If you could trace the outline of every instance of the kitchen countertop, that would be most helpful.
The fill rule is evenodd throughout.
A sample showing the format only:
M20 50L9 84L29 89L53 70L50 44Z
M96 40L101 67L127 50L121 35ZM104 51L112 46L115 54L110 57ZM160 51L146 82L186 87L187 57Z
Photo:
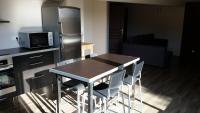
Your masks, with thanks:
M5 49L0 50L0 59L1 59L9 57L13 57L25 55L37 53L45 52L59 50L59 48L55 48L51 47L53 48L38 49L30 49L20 48L21 47L17 48Z

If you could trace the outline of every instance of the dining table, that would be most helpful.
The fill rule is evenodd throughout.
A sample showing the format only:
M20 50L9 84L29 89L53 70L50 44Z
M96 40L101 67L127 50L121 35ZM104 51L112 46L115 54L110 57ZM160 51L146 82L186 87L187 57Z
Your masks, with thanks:
M65 77L82 81L82 82L86 82L88 85L87 91L88 93L88 113L92 113L94 112L93 105L93 89L94 83L102 78L106 77L113 73L117 71L125 68L136 63L136 62L140 60L140 58L131 56L115 54L107 53L95 57L83 60L82 60L69 64L63 66L59 66L55 68L49 69L49 71L55 74L57 79L57 100L56 113L60 113L61 111L60 107L61 97L61 77Z

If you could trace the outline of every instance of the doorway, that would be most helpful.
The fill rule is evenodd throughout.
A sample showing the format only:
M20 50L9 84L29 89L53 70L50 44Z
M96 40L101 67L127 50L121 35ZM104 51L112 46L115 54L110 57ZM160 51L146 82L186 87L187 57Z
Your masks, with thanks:
M187 3L185 9L184 25L183 30L182 42L181 53L181 62L184 64L190 64L195 65L200 63L200 46L199 42L200 34L200 28L199 30L200 24L200 12L199 14L200 8L200 1L199 3L193 2L189 3Z
M122 52L122 46L124 41L126 40L127 36L127 24L128 8L127 9L126 4L124 3L109 2L109 52L112 53L118 53L118 54Z

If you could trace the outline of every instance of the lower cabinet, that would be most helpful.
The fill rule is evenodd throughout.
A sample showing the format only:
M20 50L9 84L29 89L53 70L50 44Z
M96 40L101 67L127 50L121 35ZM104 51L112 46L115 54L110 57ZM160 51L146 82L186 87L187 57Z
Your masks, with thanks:
M46 52L34 54L26 55L15 57L13 58L14 72L16 80L17 88L17 95L18 95L32 91L34 91L43 87L47 87L45 86L51 87L55 79L55 76L50 73L49 72L48 68L53 68L55 67L54 60L54 52L52 51L50 52Z
M50 68L54 68L56 66L54 65L46 65L48 66L44 66L28 70L24 71L23 70L22 77L23 81L24 93L25 93L36 90L36 89L40 89L40 88L53 84L53 81L55 77L54 74L53 76L51 72L50 74L48 69Z

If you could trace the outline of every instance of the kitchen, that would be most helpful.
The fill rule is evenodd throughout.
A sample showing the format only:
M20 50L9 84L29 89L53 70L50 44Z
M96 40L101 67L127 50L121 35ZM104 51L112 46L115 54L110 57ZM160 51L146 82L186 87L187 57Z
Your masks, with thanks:
M60 21L60 25L59 23L60 28L54 28L54 30L49 30L45 28L51 28L47 26L51 24L49 23L45 24L50 19L46 18L45 19L45 14L49 14L47 13L50 12L45 10L46 6L43 6L42 11L43 11L42 16L43 26L43 30L39 30L39 28L29 28L31 27L24 28L26 27L22 28L18 31L18 35L15 40L18 44L19 42L19 47L8 49L2 49L1 52L2 71L3 71L7 72L9 76L11 72L13 70L14 76L15 77L7 76L2 77L2 82L7 81L8 83L9 84L4 84L1 86L3 87L10 84L9 83L9 81L15 81L16 92L17 94L21 94L30 91L30 88L26 88L28 87L26 80L31 78L31 76L27 77L28 76L23 76L23 74L25 70L39 68L40 71L42 71L42 66L47 66L47 67L43 69L47 69L52 68L52 66L48 67L48 65L54 64L59 61L61 61L61 56L63 59L66 57L66 53L68 58L76 58L81 56L81 48L80 23L80 11L79 9L71 8L60 8L56 10L61 10L59 14L61 16L57 18L61 20L57 20L50 22L53 23L58 24L57 21ZM69 27L78 26L74 29L78 31L73 31L70 33L68 26L62 27L61 24L66 24L66 22L64 22L60 19L67 18L67 17L63 16L63 15L64 12L69 12L69 14L75 14L68 18L73 18L68 22L73 24ZM71 35L72 33L71 39L67 40L67 39L61 36L66 34L67 35ZM56 31L56 29L62 29L62 32L59 32L60 37L55 35L59 33ZM61 47L65 49L61 49L60 48L61 54L58 53L60 45L61 42L63 44ZM2 24L8 24L11 22L9 21L6 23L6 21L2 21L1 20ZM65 45L64 41L69 41L66 48ZM78 53L76 54L71 54L72 56L67 55L70 53ZM52 15L52 16L56 17L56 14ZM69 44L71 40L74 44L73 43ZM60 40L64 40L62 42L58 41ZM75 15L79 15L77 18ZM13 86L13 83L11 83L11 86ZM12 89L15 87L9 87ZM3 90L9 90L7 88ZM63 31L67 32L64 34ZM77 19L74 21L72 19ZM73 37L77 37L78 38L73 38ZM35 73L38 71L34 71ZM68 37L70 36L65 36ZM31 72L26 72L29 73ZM33 77L34 73L32 76Z
M49 32L42 30L42 14L41 8L44 1L43 0L29 1L20 0L17 2L3 0L0 5L1 11L0 29L1 37L0 63L1 65L1 92L0 90L1 97L1 101L8 99L6 98L11 98L17 95L32 91L32 87L38 87L36 86L29 87L29 80L35 78L39 78L39 76L44 76L48 71L42 72L45 70L55 67L55 63L59 61L61 55L64 59L64 55L69 53L64 52L60 52L66 54L60 54L59 52L60 48L59 39L57 39L57 44L54 38L56 34L57 33ZM72 56L67 55L67 57L81 57L81 38L80 15L80 9L70 7L69 10L73 10L74 9L75 13L77 12L78 17L75 17L77 21L77 25L71 25L76 26L79 33L76 37L75 42L79 42L75 44L75 51L73 45L67 46L68 50L72 49L72 50L77 52L68 51L77 54L71 54ZM82 43L82 47L88 49L92 49L91 54L93 51L93 44L89 43ZM40 38L33 40L31 38L35 36ZM27 41L29 36L30 40L29 44ZM7 6L11 6L9 10ZM39 87L43 86L39 82L40 86ZM64 7L61 9L68 9ZM52 83L51 79L48 81ZM43 23L43 30L44 28L44 22ZM71 36L74 36L73 32ZM28 74L30 76L24 76ZM43 15L46 13L44 11ZM73 40L68 40L71 41L73 42ZM70 33L67 34L71 35ZM43 20L44 21L44 16Z
M53 79L44 75L49 74L48 69L55 67L55 63L62 58L66 57L64 53L66 52L59 52L60 48L59 42L53 41L53 47L51 39L52 35L53 34L55 38L56 33L53 33L52 34L52 30L45 29L45 24L43 20L46 17L42 17L47 13L42 13L43 0L29 1L21 0L15 3L12 1L7 1L3 0L1 4L1 20L0 24L1 42L1 51L0 49L2 63L2 67L7 66L9 67L1 68L7 72L2 74L2 86L5 85L5 86L1 92L2 96L2 101L6 100L7 98L11 98L18 95L32 91L36 88L43 86L43 82L37 82L48 78L48 81L45 80L44 86L49 83L53 83ZM74 40L79 44L76 44L79 49L75 49L73 53L77 53L72 56L81 57L81 40L88 43L82 43L82 48L88 49L92 51L82 51L83 56L89 52L91 55L93 52L93 44L90 42L98 42L97 45L101 47L95 51L99 54L105 53L106 47L101 45L105 45L104 40L99 41L99 37L104 36L106 32L101 33L101 34L97 36L91 32L95 30L95 32L100 32L93 29L91 30L92 26L90 21L86 18L82 19L84 17L82 16L78 18L84 21L84 25L80 28L80 25L78 25L78 39ZM34 37L35 34L41 37L35 40L36 46L34 44L34 40L29 42L24 45L24 40L26 41L32 37ZM55 23L62 29L63 24L59 23ZM106 26L100 25L104 31ZM41 77L41 79L33 82L33 79L37 79ZM69 9L77 9L70 6ZM44 37L49 40L43 40L42 37ZM73 40L69 40L70 43L75 41ZM37 48L37 47L46 46L43 48ZM69 35L74 36L73 32L72 35L69 32ZM97 38L92 39L93 35ZM63 35L58 33L57 36ZM7 6L11 6L10 10ZM80 24L80 20L78 20L78 24ZM79 38L82 34L82 39ZM80 10L79 13L83 11L84 10ZM39 39L41 42L37 43ZM68 55L67 55L67 57L73 57ZM63 9L66 7L60 7ZM58 38L57 41L61 41ZM31 48L35 48L37 49L29 49ZM71 45L67 48L72 47ZM52 88L50 85L50 90ZM11 74L14 73L14 76ZM86 30L90 30L89 32ZM71 48L72 50L75 48ZM36 85L34 84L39 83ZM32 85L29 84L32 83Z
M127 26L118 21L122 18L121 13L129 12L126 5L120 4L130 4L139 8L140 6L150 7L154 13L146 13L152 11L142 7L141 9L136 11L140 18L141 12L144 16L144 22L139 18L137 22L133 20L134 16L128 17L132 22L146 24L143 27L134 26L137 31L139 29L148 31L157 26L163 27L157 33L163 33L172 40L170 43L177 46L175 42L181 42L181 40L172 41L178 38L172 38L175 33L179 33L179 39L181 39L182 27L185 13L190 5L194 4L195 8L200 6L198 3L194 2L178 0L86 0L1 0L0 3L0 112L5 113L58 113L63 112L70 113L79 112L77 113L86 112L90 113L99 112L127 112L162 113L174 113L178 112L185 113L195 113L199 111L199 98L200 87L198 66L193 66L183 65L179 63L179 55L171 58L168 66L162 68L146 64L148 60L142 59L142 55L135 56L136 54L133 49L129 49L133 54L129 56L116 54L110 54L110 49L118 49L122 41L121 38L123 35L126 39L126 30L117 25ZM169 21L181 24L167 24L163 21L156 21L156 26L151 22L152 27L145 22L150 20L154 16L162 18ZM195 14L192 17L198 16L198 8L187 13ZM145 54L152 55L154 54L146 48ZM134 46L130 40L125 40L128 45ZM176 32L176 30L170 28L181 28L180 32ZM114 22L114 26L112 30L110 23ZM170 49L175 50L179 48L167 48L166 50ZM154 35L150 34L150 38L154 39ZM129 31L134 34L134 28ZM199 30L194 30L197 36ZM110 38L112 33L113 38L111 43ZM192 49L192 54L198 52ZM159 57L153 57L157 62ZM175 21L170 19L180 20L182 21ZM112 3L115 9L112 10ZM195 24L190 20L192 24L191 27ZM148 43L154 40L147 40ZM145 61L144 69L142 70L144 62ZM124 2L122 3L114 3L116 2ZM169 28L169 32L165 28ZM197 24L199 19L196 19ZM153 63L153 60L148 57ZM140 49L138 51L142 53ZM160 55L159 53L154 55Z

